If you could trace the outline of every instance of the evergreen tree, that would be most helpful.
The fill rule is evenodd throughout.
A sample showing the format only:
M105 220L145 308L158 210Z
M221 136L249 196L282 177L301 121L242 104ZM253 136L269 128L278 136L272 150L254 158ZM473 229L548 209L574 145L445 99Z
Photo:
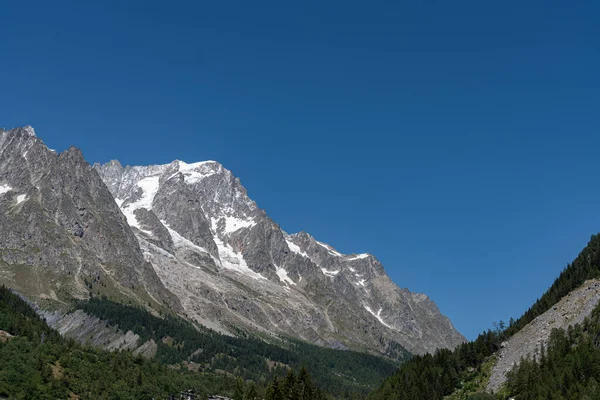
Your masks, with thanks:
M284 381L283 388L283 396L284 400L300 400L297 386L297 382L296 377L293 370L289 370Z
M254 383L251 383L248 388L244 397L244 400L259 400L259 396L258 394L255 386Z
M275 377L272 383L268 386L265 397L266 400L284 400L283 392L280 380L276 377Z
M316 392L314 387L310 376L306 368L303 366L300 371L298 376L297 383L297 389L300 400L312 400L315 398Z
M244 400L244 393L243 382L241 378L238 378L236 381L235 392L234 390L233 400Z

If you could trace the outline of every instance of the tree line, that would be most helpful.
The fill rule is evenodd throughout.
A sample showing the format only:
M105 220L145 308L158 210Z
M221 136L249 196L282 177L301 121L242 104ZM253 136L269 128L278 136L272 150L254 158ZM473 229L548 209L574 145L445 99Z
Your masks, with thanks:
M481 373L482 364L498 350L501 343L509 338L538 316L547 311L563 297L589 279L600 277L600 235L593 235L588 244L572 263L568 264L551 286L517 321L511 319L508 326L501 322L491 329L479 335L476 340L460 345L454 351L439 350L434 353L414 357L405 363L376 390L368 396L370 400L437 400L449 395L461 386L467 376L473 371ZM520 399L541 399L584 398L582 397L533 397L529 395L530 391L524 390L522 383L524 378L531 375L526 371L543 371L530 366L538 365L540 360L528 361L524 360L521 365L525 368L525 372L515 372L509 383L510 390ZM587 353L585 361L577 356L574 367L568 365L564 367L575 375L567 373L557 378L571 384L577 377L582 365L588 365L595 355L591 350L590 343L580 342L585 345L578 350L578 346L572 347L576 353L580 351ZM579 339L569 337L567 341L577 344ZM548 351L555 355L554 343ZM594 381L590 380L586 385L594 386ZM540 368L548 362L546 357ZM593 380L599 379L593 374ZM600 340L595 340L595 347ZM532 392L538 389L532 388Z

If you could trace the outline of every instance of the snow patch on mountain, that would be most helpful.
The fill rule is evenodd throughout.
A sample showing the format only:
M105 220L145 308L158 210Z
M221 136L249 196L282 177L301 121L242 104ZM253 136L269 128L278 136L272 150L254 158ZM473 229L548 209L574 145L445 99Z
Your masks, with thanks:
M179 166L178 171L184 175L184 179L186 183L190 184L194 184L208 177L217 173L212 166L218 163L214 161L206 161L193 163L189 164L182 161L178 161Z
M368 258L369 256L369 254L365 253L363 254L361 254L348 258L349 261L357 260L362 259Z
M12 187L9 186L5 184L4 185L0 185L0 194L4 194L12 190Z
M256 222L252 219L243 219L237 218L233 216L226 216L225 219L225 234L229 234L237 231L243 228L249 228L255 226Z
M332 277L336 276L340 271L338 270L328 270L324 268L321 268L321 271L326 275Z
M21 195L18 195L16 199L17 199L17 204L19 204L25 201L26 199L27 201L27 195L23 194L19 194Z
M214 241L217 246L222 267L226 269L232 270L258 280L268 280L265 277L249 268L242 255L238 253L228 244L224 242L217 236L215 236Z
M395 329L394 328L385 322L381 316L382 309L381 307L377 313L376 313L368 306L365 305L364 308L370 313L378 319L380 323L387 327L391 329Z
M154 265L165 285L181 298L188 313L200 318L237 324L241 321L254 329L280 330L287 334L313 338L316 329L319 338L327 341L330 333L349 326L345 341L385 349L384 343L360 334L354 327L361 321L367 321L386 340L395 340L417 354L462 342L462 338L428 301L396 291L397 286L391 282L370 254L342 254L328 244L320 242L305 232L290 235L282 231L248 196L239 179L217 162L207 161L189 164L176 160L169 164L140 167L123 167L117 162L96 166L136 234L148 261ZM139 225L152 224L152 219L135 211L141 208L152 210L168 231L152 228L152 240L140 231ZM327 316L327 304L321 304L322 297L312 293L317 289L330 291L337 310ZM251 307L242 309L235 305L224 314L221 309L223 299L237 302L240 298ZM414 319L430 328L428 336L413 334ZM383 310L376 306L386 297L386 319L396 327L391 329L382 316ZM405 305L410 309L407 315L398 315L396 304ZM172 240L172 248L160 237L168 232ZM306 326L307 319L314 322L315 328ZM264 297L254 298L255 292L265 293ZM194 257L190 252L197 252L202 257ZM237 280L244 285L231 285ZM364 305L373 307L368 312ZM136 213L141 216L138 224Z
M287 284L296 285L296 283L290 278L289 277L286 270L284 268L278 267L277 266L276 272L280 280L281 281Z
M208 250L204 249L204 248L197 245L182 236L176 231L169 226L164 220L159 221L163 224L168 231L171 237L176 248L185 247L196 251L201 253L205 253L209 254Z
M287 238L285 238L285 240L289 249L293 252L302 256L306 258L310 258L309 257L306 252L302 251L300 247Z
M36 137L36 135L35 131L33 127L29 125L28 125L24 127L23 126L23 131L25 131L28 135L32 137Z
M147 177L139 181L136 185L142 192L141 197L134 202L128 204L121 208L124 215L126 216L128 224L141 230L142 229L138 222L134 212L139 209L144 208L151 211L154 198L159 189L159 175L153 176ZM117 204L121 206L125 200L120 199L116 199ZM150 234L150 232L144 231Z
M328 250L329 253L335 256L343 256L341 253L337 252L334 248L327 244L317 241L316 242L317 244L324 248Z

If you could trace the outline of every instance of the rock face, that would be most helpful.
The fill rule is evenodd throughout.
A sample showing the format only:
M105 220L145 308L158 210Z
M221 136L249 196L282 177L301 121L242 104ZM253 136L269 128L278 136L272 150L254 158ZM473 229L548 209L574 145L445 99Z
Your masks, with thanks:
M399 288L387 276L380 262L370 254L342 254L304 232L288 235L252 201L238 179L221 165L212 161L187 164L178 160L166 165L139 167L122 167L117 161L91 167L76 147L58 154L45 146L30 126L0 133L0 281L37 303L48 300L58 304L74 298L87 298L92 294L100 294L154 308L168 307L186 317L223 332L234 332L236 327L243 327L265 335L284 334L327 346L360 350L398 356L406 349L414 353L421 353L443 347L452 348L465 340L427 296ZM54 326L79 339L96 335L96 340L113 343L110 338L85 329L96 324L76 314L59 315ZM114 340L132 349L134 337L125 333ZM138 344L134 347L145 354L152 353L155 343Z
M140 250L135 236L99 175L83 158L79 149L72 148L60 154L49 149L36 136L31 126L7 131L0 130L0 242L0 282L15 289L31 299L51 299L59 302L69 298L87 298L90 292L100 292L118 298L129 298L143 304L167 305L177 310L181 308L179 301L164 286Z
M217 162L209 161L189 164L176 160L170 164L140 167L124 167L116 160L106 164L94 166L106 184L136 235L145 257L153 266L164 285L179 298L187 316L209 327L226 332L233 326L240 326L267 334L287 334L323 345L397 355L401 346L416 354L441 348L452 348L465 340L426 295L412 293L395 285L386 274L380 262L370 254L342 254L304 232L288 235L249 198L239 179Z
M141 355L147 358L152 358L156 354L157 348L156 344L152 339L142 344L140 344L140 336L131 331L125 332L115 327L108 325L107 322L87 314L81 310L76 310L70 313L64 313L57 311L52 312L37 310L45 319L49 326L56 329L61 335L71 338L83 344L99 347L110 351L125 350L131 350L134 355Z
M13 337L10 333L6 332L7 331L0 330L0 343L5 343Z
M499 352L497 362L493 369L487 388L491 392L497 392L506 380L506 375L521 358L530 358L539 353L542 345L547 345L552 329L566 329L570 326L582 323L586 317L590 315L600 299L600 280L595 279L586 281L582 286L568 294L550 309L536 318L513 336L506 342L502 344L502 348Z

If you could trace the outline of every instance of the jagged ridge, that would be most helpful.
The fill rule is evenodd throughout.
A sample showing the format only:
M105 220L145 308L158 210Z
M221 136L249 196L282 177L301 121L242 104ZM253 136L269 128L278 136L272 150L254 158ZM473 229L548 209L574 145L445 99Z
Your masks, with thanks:
M217 162L209 161L190 164L177 160L169 164L143 167L124 167L117 161L95 166L134 229L147 260L151 262L167 287L179 296L189 316L210 327L226 331L228 324L241 325L267 333L286 333L325 345L344 346L392 354L397 342L416 354L442 347L451 348L465 340L427 296L398 288L387 276L380 262L370 254L343 255L327 244L318 241L305 232L288 235L249 198L239 179Z

